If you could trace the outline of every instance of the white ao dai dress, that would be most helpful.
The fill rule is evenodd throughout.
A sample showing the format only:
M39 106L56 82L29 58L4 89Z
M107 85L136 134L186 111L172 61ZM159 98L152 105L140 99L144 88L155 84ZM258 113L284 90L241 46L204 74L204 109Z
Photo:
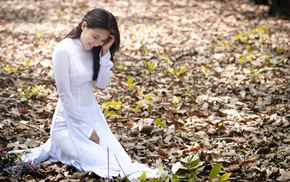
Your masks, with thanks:
M93 95L93 83L92 79L93 71L93 56L92 51L86 50L78 39L65 38L56 46L53 57L53 66L59 99L53 118L51 128L50 137L46 143L42 146L37 148L31 149L30 152L21 158L25 161L31 161L36 160L37 163L47 160L54 162L61 162L75 167L80 170L88 172L93 172L102 177L122 176L129 175L129 179L136 179L141 176L145 170L147 177L153 177L157 171L149 168L143 164L137 163L132 163L131 159L117 140L112 133L96 100ZM109 84L110 76L110 69L114 66L110 59L110 52L100 58L100 68L98 78L95 82L95 85L100 88L104 88ZM75 152L78 158L73 158L69 155L66 155L57 145L54 136L54 132L68 131ZM89 139L95 129L100 139L99 145Z

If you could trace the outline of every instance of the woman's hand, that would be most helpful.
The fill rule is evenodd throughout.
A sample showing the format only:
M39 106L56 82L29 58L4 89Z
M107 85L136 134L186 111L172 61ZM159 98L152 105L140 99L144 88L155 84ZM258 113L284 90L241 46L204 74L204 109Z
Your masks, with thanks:
M108 52L110 48L113 44L115 40L115 37L114 36L110 34L108 39L107 42L105 42L102 46L102 56L103 56Z
M93 131L90 138L89 139L93 141L98 144L99 144L99 140L100 140L98 135L94 129Z

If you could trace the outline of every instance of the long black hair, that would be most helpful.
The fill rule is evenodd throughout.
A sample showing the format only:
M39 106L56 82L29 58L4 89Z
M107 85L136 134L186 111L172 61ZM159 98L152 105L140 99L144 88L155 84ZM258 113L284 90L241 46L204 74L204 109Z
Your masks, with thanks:
M117 22L116 19L113 14L106 10L104 9L99 8L91 10L87 13L77 27L72 30L65 38L80 38L82 31L81 27L83 22L87 22L87 28L93 29L96 28L107 30L115 37L115 40L113 44L110 48L111 58L111 62L112 60L113 62L115 53L119 50L120 44L120 35ZM95 80L97 79L100 66L100 59L99 55L102 48L103 47L99 46L93 48L94 61L93 68L93 75L92 79Z

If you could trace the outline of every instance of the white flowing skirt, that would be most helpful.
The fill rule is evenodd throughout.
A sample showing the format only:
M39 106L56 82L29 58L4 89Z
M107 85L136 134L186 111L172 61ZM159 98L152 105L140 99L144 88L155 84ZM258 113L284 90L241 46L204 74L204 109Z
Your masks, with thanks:
M61 101L59 99L53 118L51 129L50 137L46 143L42 146L37 148L31 149L29 154L25 155L21 158L25 161L31 161L36 160L37 163L42 161L49 160L52 162L60 162L75 167L79 170L89 172L93 172L102 177L124 176L127 175L130 180L139 178L145 170L147 178L156 177L157 169L153 170L142 164L138 163L132 163L131 159L120 144L111 131L98 104L93 96L91 89L83 88L77 88L73 94L78 104L78 108L84 119L84 121L96 131L100 139L99 145L84 136L79 134L73 130L67 122Z

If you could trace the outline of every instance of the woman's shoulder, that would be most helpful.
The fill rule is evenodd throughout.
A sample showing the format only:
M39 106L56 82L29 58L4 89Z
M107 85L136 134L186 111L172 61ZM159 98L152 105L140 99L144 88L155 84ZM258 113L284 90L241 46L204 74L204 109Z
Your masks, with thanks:
M62 40L61 40L56 46L54 50L56 52L67 52L67 53L71 52L71 51L74 46L73 40L70 38L66 38Z
M56 48L67 48L73 45L73 40L70 38L66 38L62 40L56 45Z

